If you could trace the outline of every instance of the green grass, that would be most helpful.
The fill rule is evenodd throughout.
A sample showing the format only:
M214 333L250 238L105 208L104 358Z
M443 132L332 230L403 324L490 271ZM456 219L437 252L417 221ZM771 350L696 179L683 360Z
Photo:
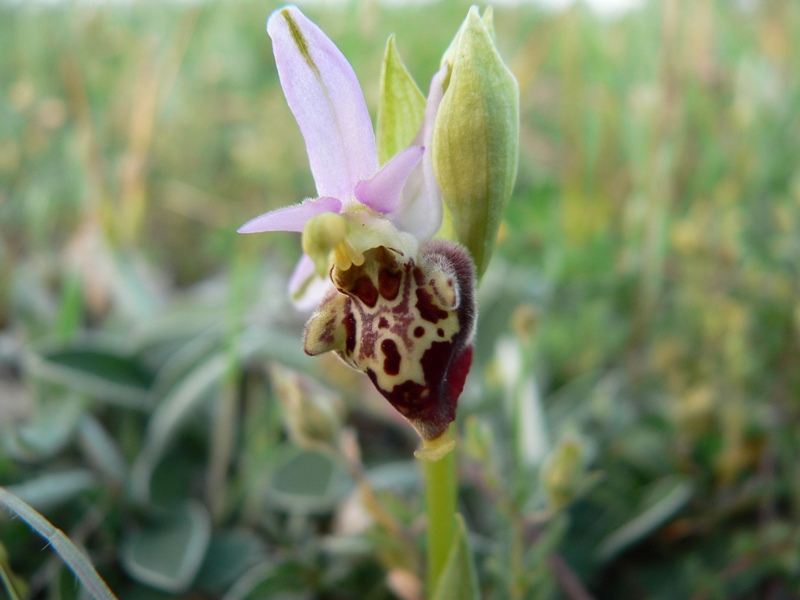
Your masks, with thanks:
M0 315L0 480L84 549L113 592L123 598L197 597L393 598L386 575L402 569L421 576L423 499L412 434L334 360L305 358L299 345L304 317L286 308L283 285L300 251L297 235L236 236L235 229L252 216L314 194L304 146L280 90L264 22L274 4L244 2L191 5L148 2L111 8L68 3L46 8L0 5ZM575 598L574 580L597 598L788 598L800 585L800 472L797 467L800 384L800 119L800 4L767 0L750 13L720 1L656 3L618 20L602 21L583 9L548 15L530 7L494 7L499 48L520 81L522 126L519 176L495 257L483 282L476 362L460 407L460 506L470 532L484 598ZM399 9L372 3L306 10L351 59L373 110L385 40L394 31L400 53L423 91L469 5L455 2ZM1 516L0 580L23 597L78 598L74 576L24 523ZM304 448L291 436L272 365L284 364L337 398L337 411L320 410L317 425L345 436L325 452ZM356 484L373 489L372 525L364 530L342 515ZM304 488L297 465L313 480ZM362 456L352 457L354 434Z

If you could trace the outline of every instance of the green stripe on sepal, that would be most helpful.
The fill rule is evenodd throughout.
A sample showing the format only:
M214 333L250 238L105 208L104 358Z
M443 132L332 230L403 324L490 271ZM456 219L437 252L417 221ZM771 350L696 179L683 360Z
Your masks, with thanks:
M376 140L379 159L382 164L410 145L423 123L426 99L405 66L397 50L394 34L388 39L381 72Z
M479 276L485 272L495 247L498 230L512 192L517 170L519 143L519 90L516 80L498 53L493 38L491 14L482 19L473 6L442 61L451 69L435 124L432 153L434 171L444 200L450 211L453 225L458 241L469 249L476 264Z
M308 43L301 29L293 19L288 9L283 9L280 14L286 21L290 31L293 40L298 49L298 51L315 74L317 78L321 80L321 75L318 67L311 56L309 49Z

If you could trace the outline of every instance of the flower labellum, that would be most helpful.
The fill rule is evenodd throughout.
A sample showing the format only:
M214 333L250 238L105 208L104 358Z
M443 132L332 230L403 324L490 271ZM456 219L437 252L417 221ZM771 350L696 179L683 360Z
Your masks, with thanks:
M423 450L416 452L419 457L435 459L449 452L454 442L446 437L447 428L455 418L457 401L462 391L472 360L472 340L476 315L474 267L468 253L460 246L436 239L423 245L416 260L390 248L380 247L370 251L364 265L342 271L334 267L330 273L336 289L327 296L306 327L305 350L310 356L333 350L349 365L366 373L380 393L416 428L423 441Z
M393 155L381 167L372 125L355 72L332 41L294 6L275 11L267 22L283 92L305 139L318 197L256 217L238 229L243 233L275 231L302 232L304 254L289 284L299 307L318 306L305 329L305 350L310 356L333 350L351 367L366 373L380 393L414 426L424 443L417 456L436 461L452 449L447 427L455 419L456 405L470 367L476 314L474 265L468 251L457 243L431 239L442 223L442 203L429 152L446 72L441 70L434 78L424 109L390 43L384 80L395 87L386 94L380 153ZM417 121L421 115L422 125L401 122L404 114ZM409 147L404 147L414 128L419 128Z

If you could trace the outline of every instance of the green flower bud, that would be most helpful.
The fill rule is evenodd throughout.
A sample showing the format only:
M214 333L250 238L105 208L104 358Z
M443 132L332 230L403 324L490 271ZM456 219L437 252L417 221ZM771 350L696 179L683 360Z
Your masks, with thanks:
M484 465L489 465L494 453L494 435L491 427L487 422L478 420L475 415L469 415L466 420L464 431L464 448L467 455Z
M343 423L344 408L340 397L316 383L312 380L284 367L274 364L270 370L274 390L283 408L283 415L289 436L298 446L309 449L336 445Z
M560 443L548 460L542 472L542 480L549 499L552 506L557 509L565 508L579 493L585 484L587 478L584 465L584 450L580 443L573 439L567 439Z
M444 85L444 95L436 118L433 136L432 157L435 175L451 217L454 231L459 242L468 248L476 264L479 276L484 273L493 252L499 227L513 188L517 170L519 142L519 90L516 80L500 56L494 43L491 15L489 11L481 18L473 6L443 58L443 65L450 71Z

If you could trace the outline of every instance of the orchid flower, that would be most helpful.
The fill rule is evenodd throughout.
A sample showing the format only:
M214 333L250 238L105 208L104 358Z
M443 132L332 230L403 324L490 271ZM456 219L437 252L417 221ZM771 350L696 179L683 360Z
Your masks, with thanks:
M304 136L318 197L256 217L238 229L243 233L282 231L303 232L303 255L290 281L290 290L302 306L319 306L306 325L304 347L309 356L333 350L349 365L367 374L380 393L415 427L424 445L418 456L435 460L450 451L453 443L447 435L471 362L475 317L475 270L469 253L459 244L431 239L442 223L442 203L431 164L429 149L447 68L433 77L423 125L413 144L380 166L370 117L355 72L333 42L296 7L290 6L274 12L267 22L283 92Z
M426 120L413 145L395 156L380 168L372 123L358 80L351 66L331 40L296 7L290 6L273 13L267 24L267 30L273 41L276 64L284 93L304 137L318 196L295 205L272 211L252 219L239 229L240 234L280 231L305 232L303 243L305 253L290 280L290 291L300 309L313 308L328 288L329 253L333 251L336 266L342 268L363 262L363 252L369 248L387 244L414 255L419 242L431 238L442 223L442 204L430 162L430 143L435 115L442 97L441 74L434 81L426 110Z

